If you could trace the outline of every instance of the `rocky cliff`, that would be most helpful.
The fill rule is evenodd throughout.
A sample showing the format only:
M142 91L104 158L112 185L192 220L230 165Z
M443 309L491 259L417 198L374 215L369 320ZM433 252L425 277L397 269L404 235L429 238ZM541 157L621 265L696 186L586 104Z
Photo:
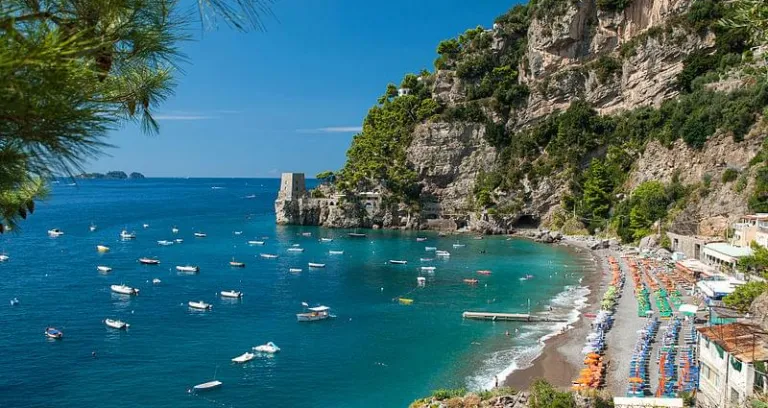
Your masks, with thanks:
M604 138L583 146L582 152L557 154L584 140L562 138L563 126L547 129L546 125L578 100L600 115L623 117L648 107L664 113L663 102L675 100L682 91L690 92L690 82L679 79L693 71L692 78L708 72L695 65L695 56L723 55L714 29L703 23L698 11L694 17L687 15L694 6L691 0L633 0L622 10L600 8L594 0L571 1L543 0L509 11L489 30L470 30L455 41L441 43L435 73L422 73L416 79L400 86L419 90L411 112L417 121L391 140L402 145L402 151L392 150L391 145L370 147L364 136L375 132L378 121L367 119L364 131L354 140L348 165L339 173L346 190L376 187L386 195L389 190L403 205L390 207L390 226L421 226L429 218L464 218L472 229L500 232L513 228L521 219L548 224L562 211L563 202L583 193L583 174L593 158L607 162L614 146L630 159L624 160L621 179L615 183L611 207L617 205L644 181L657 180L668 183L674 180L689 186L699 186L705 178L707 187L670 215L670 228L703 234L719 235L735 217L747 211L747 197L754 187L751 181L736 189L734 180L720 181L726 168L751 177L750 160L759 153L766 133L756 125L743 139L727 131L717 131L703 143L660 136L633 141ZM393 176L361 165L355 151L367 149L367 155L386 154L394 164L402 160L403 173L413 172L411 181L418 185L418 194L402 193L391 187ZM374 110L386 110L402 101L390 89ZM350 226L372 224L366 217L332 224ZM622 122L606 124L615 135ZM640 129L636 132L663 134L659 129ZM715 82L734 78L722 72ZM731 90L740 88L747 82L737 80ZM721 7L717 0L699 0ZM577 121L570 128L589 127Z

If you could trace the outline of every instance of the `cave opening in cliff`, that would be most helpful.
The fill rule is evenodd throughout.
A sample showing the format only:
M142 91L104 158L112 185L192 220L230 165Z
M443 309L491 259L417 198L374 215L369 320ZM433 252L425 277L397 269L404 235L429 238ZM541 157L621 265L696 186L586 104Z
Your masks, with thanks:
M514 224L514 228L527 229L538 229L540 225L540 218L534 215L527 214L525 215L521 215Z

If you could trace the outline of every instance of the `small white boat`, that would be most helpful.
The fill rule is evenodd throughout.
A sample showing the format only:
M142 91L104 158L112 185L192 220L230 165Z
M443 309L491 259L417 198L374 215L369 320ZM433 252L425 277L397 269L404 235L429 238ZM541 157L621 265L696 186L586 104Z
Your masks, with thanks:
M164 240L160 240L156 242L158 243L156 244L163 246L169 246L174 244L174 241Z
M217 380L213 380L208 382L199 384L194 386L193 389L195 391L205 391L213 389L220 387L223 383L222 382Z
M162 281L158 278L154 278L152 281L152 283L156 285L161 283Z
M420 258L420 261L423 262L430 262L434 260L433 258Z
M320 238L320 242L331 242L334 240L331 238Z
M110 287L112 292L119 293L117 294L132 295L138 295L139 293L139 289L133 288L123 284L119 284L121 285L111 285Z
M326 306L316 306L318 307L307 308L307 312L303 313L296 314L298 322L303 322L323 320L329 318L330 316L329 312L330 308Z
M300 247L300 244L296 243L291 245L293 247Z
M266 243L263 241L258 241L253 240L246 242L250 245L263 245Z
M267 254L263 253L259 255L261 256L259 257L266 259L274 259L278 258L278 255L272 254Z
M292 247L287 249L288 252L304 252L304 249L302 248Z
M294 273L298 273L302 272L302 269L298 268L291 268L290 267L289 272Z
M47 231L49 236L55 238L65 234L64 233L61 229L55 228Z
M114 328L119 330L123 330L128 328L131 326L130 325L120 320L106 319L105 318L104 323L109 327Z
M330 250L329 253L329 255L343 255L344 253L344 251L342 250Z
M366 237L366 234L364 233L351 232L347 234L349 236L347 237L356 238L362 238Z
M242 233L242 231L234 231L234 235L241 235Z
M427 238L425 237L417 237L416 240L418 242L423 242L427 240Z
M438 250L435 252L436 256L443 257L450 257L450 253L448 251Z
M425 246L425 251L435 251L438 249L435 247L431 247L427 246L426 248Z
M139 258L138 262L142 264L149 265L156 265L160 264L160 261L156 259L143 257L141 258Z
M0 254L0 262L4 262L9 260L9 256L5 254Z
M145 229L149 228L150 225L148 223L144 223L143 226L144 230Z
M97 268L98 272L102 272L106 273L112 271L112 268L107 266L101 265L97 266Z
M252 199L256 198L256 195L254 194L249 194L251 195L246 195L245 198L248 199Z
M273 354L279 352L281 349L274 343L270 341L271 342L269 342L265 344L253 347L252 349L259 352Z
M452 245L454 249L455 248L462 248L466 246L467 245L463 244L456 243Z
M212 305L207 303L203 301L189 301L188 304L190 308L202 310L210 310L212 309Z
M195 237L202 238L207 237L207 234L202 232L196 232L193 234Z
M310 232L305 232L301 233L302 236L307 237L311 237L312 235L312 233Z
M395 264L402 265L407 264L407 261L405 260L389 260L390 265L391 264Z
M97 227L95 224L91 223L89 227L89 231L92 232L96 231Z
M242 268L246 266L245 263L237 261L236 261L234 257L233 257L229 264L232 267L237 267Z
M179 230L175 225L172 229L172 233L175 234L176 234L180 231Z
M63 332L57 329L52 327L47 327L49 328L46 328L44 333L48 338L57 339L62 339L63 337Z
M136 238L136 234L132 232L128 232L127 230L122 230L119 236L123 240L129 240L134 239Z
M248 352L245 353L237 357L231 359L232 362L240 364L245 363L254 359L255 355L255 354Z
M426 283L426 278L424 277L417 277L417 285L421 287L424 287Z
M188 265L180 266L182 265L178 265L174 268L178 271L183 272L192 272L196 273L199 272L199 266Z
M432 266L422 266L420 269L423 271L432 272L436 270L436 267Z
M103 253L111 251L109 250L111 249L107 246L103 245L97 245L96 247L98 252Z
M175 239L175 242L178 243L183 243L184 241L185 240L178 238L180 239Z
M237 291L231 290L229 291L221 291L220 294L222 297L229 298L242 298L243 294L244 293Z
M322 263L316 263L310 262L309 264L308 262L308 267L311 268L325 268L326 264Z
M519 278L520 281L526 281L534 278L534 276L529 274L528 274L523 277Z
M15 306L19 304L20 302L18 298L14 298L10 300L10 304L11 306Z

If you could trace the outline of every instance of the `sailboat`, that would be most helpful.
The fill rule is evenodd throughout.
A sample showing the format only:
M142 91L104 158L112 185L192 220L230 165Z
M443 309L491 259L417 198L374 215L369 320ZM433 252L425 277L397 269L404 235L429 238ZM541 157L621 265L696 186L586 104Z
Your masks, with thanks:
M203 383L195 385L189 392L196 391L194 392L206 391L214 389L219 387L224 384L221 381L215 380L217 372L218 367L217 365L215 372L213 380Z

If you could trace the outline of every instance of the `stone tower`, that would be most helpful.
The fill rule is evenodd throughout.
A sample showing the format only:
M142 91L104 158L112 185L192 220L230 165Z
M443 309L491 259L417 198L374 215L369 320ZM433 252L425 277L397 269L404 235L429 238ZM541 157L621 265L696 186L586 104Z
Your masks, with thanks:
M281 178L281 186L278 195L278 200L284 200L288 201L306 197L306 192L305 177L304 173L282 173Z

